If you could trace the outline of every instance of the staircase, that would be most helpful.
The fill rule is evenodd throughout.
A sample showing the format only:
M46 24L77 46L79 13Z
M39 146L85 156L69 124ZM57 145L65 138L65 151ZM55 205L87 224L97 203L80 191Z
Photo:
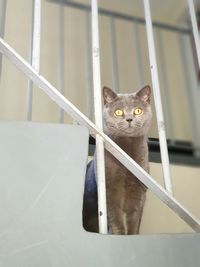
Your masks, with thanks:
M55 103L72 117L79 125L42 124L27 122L0 122L1 142L0 155L1 159L0 170L0 210L1 214L0 225L0 266L6 267L37 266L92 266L120 266L148 266L152 267L167 266L200 266L200 256L199 252L200 242L200 221L171 194L170 190L166 190L139 166L107 136L103 132L100 124L95 125L42 76L38 73L38 69L31 66L11 47L0 37L0 52L52 99ZM190 234L163 235L117 236L88 233L82 229L82 202L84 179L87 160L89 133L93 136L111 153L146 185L149 189L153 193L185 222L194 232ZM163 135L164 127L160 124L162 139L166 141ZM94 58L98 58L98 49L94 50ZM165 168L168 160L164 159L165 164ZM97 71L97 81L99 76Z
M89 134L87 129L81 126L54 124L44 124L25 122L0 122L1 138L0 163L0 212L1 216L0 225L0 266L5 267L47 267L51 266L60 267L67 266L72 267L85 266L90 267L99 266L111 267L134 266L141 267L146 266L153 267L157 266L194 267L199 267L200 263L199 249L200 245L200 234L194 234L122 236L103 235L86 232L82 226L82 200L87 157L88 138Z

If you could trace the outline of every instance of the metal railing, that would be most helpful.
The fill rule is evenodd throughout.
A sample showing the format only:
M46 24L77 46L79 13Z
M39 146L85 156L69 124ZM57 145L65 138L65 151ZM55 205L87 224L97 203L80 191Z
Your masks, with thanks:
M116 158L132 173L143 183L162 201L169 207L192 228L195 232L200 232L200 221L194 216L186 209L148 174L129 156L114 142L106 135L68 100L53 86L42 76L38 74L36 70L18 54L0 37L0 50L11 62L29 78L41 89L61 108L66 112L75 120L80 124L88 128L93 136L97 135L101 136L104 142L106 149Z
M41 0L33 0L32 3L33 3L32 14L32 28L31 45L30 62L34 69L39 73L40 67L40 49L41 29ZM33 99L32 101L33 93L33 84L31 80L29 80L28 83L27 105L27 120L31 121L32 119L32 105Z
M93 65L93 83L94 101L95 121L96 125L101 131L103 130L102 109L102 98L101 83L100 64L100 60L99 37L98 14L98 8L96 0L91 0L92 12L92 43ZM104 146L103 138L98 133L96 136L96 143L97 175L98 201L99 229L100 233L107 233L107 218L106 197L106 193L105 170Z
M188 0L188 5L190 16L191 21L192 25L194 39L195 41L196 50L198 62L199 69L200 67L200 42L198 28L196 17L194 4L193 0Z
M4 0L0 0L0 37L3 37L4 36L5 24L6 8L6 1ZM2 54L0 54L0 76L1 78L2 70Z
M195 59L193 56L193 46L188 44L188 40L193 38L192 35L192 31L189 27L173 25L155 21L152 21L152 24L155 36L154 35L158 48L157 53L159 61L159 80L161 83L161 91L163 104L164 116L167 126L166 135L172 145L173 144L176 148L176 142L180 137L176 127L176 122L172 113L174 110L172 99L169 95L173 94L170 82L173 75L171 72L171 67L167 68L166 63L170 57L168 50L169 47L165 45L164 38L165 34L170 33L176 41L174 44L179 46L179 50L184 52L180 59L177 53L177 62L184 61L186 57L190 59L191 69L194 64ZM142 48L141 40L143 31L141 31L146 22L144 18L126 14L108 9L99 7L98 11L100 19L104 20L105 17L107 21L106 23L109 30L110 36L111 71L112 80L113 87L118 93L122 77L121 72L119 67L121 62L118 58L118 49L119 39L118 41L119 34L118 23L124 22L127 26L131 24L133 25L132 43L131 46L134 46L135 51L128 50L130 55L136 54L132 61L136 68L136 77L138 88L146 83L144 78L147 74L144 65L144 56L145 52ZM184 105L190 117L186 120L186 124L190 132L187 138L191 139L194 154L193 161L199 162L198 157L200 160L200 139L195 137L200 136L200 125L197 116L193 115L200 112L199 106L195 99L199 98L195 92L199 86L196 82L196 76L187 80L188 73L187 66L177 64L177 67L182 73L177 72L177 76L180 78L183 72L182 80L178 82L178 86L183 87L184 92L183 97ZM65 0L46 0L51 3L60 4L68 10L74 9L73 10L87 14L91 14L91 7L92 6L75 1ZM93 118L94 111L92 98L92 77L89 78L87 87L89 99L87 101L88 118ZM194 99L192 108L195 112L189 112L191 108L190 98ZM92 50L89 46L90 39L88 39L87 46L90 55ZM166 181L165 182L166 186L172 189L171 183ZM90 57L87 56L88 66L90 66ZM86 31L89 32L87 20ZM167 159L164 155L163 160L167 162ZM170 178L170 171L166 177ZM175 60L172 64L176 64ZM182 86L183 82L186 86ZM189 98L188 96L188 92L190 92ZM175 85L173 89L175 91Z
M168 153L166 137L165 128L164 118L162 104L160 92L160 88L158 74L158 70L156 56L154 40L152 22L150 9L149 0L144 0L143 3L144 3L144 7L146 24L146 28L148 45L149 53L150 65L152 81L154 98L156 111L157 122L159 137L161 156L162 165L163 169L163 173L165 185L166 190L168 190L168 192L172 194L172 185L170 172L169 161L169 157Z
M36 49L31 53L36 55L36 61L32 60L32 66L28 63L1 38L0 39L0 52L4 55L13 63L32 81L40 88L62 109L66 112L76 121L82 125L86 126L90 131L92 135L96 137L97 153L97 167L99 202L99 211L100 233L106 233L107 229L106 200L104 154L104 144L106 149L143 183L161 200L183 219L195 232L200 232L200 221L179 203L172 195L172 191L169 170L169 163L166 140L163 115L162 114L162 106L160 94L157 66L154 44L154 40L152 28L152 24L150 11L149 0L144 0L144 4L146 24L149 52L151 73L152 75L153 89L156 106L156 110L162 157L163 170L165 179L166 189L161 186L146 172L102 131L102 109L101 90L100 67L99 39L98 28L98 7L97 0L91 0L92 12L92 19L91 23L92 27L93 80L95 115L95 125L55 88L43 77L38 73L39 69L39 46L38 48L39 40L39 31L40 27L37 22L33 23L35 25L34 29L33 40L37 40L35 47L33 44L33 50ZM35 0L34 18L36 20L40 18L41 10L41 2L40 0ZM189 1L190 9L194 9L193 1ZM196 21L191 12L191 16L193 20L193 27L196 25ZM196 45L197 50L200 48ZM196 31L194 28L194 34Z

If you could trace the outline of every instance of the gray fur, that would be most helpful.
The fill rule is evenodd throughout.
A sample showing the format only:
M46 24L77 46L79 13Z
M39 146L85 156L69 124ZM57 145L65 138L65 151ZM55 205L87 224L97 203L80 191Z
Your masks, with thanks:
M150 97L151 91L148 85L137 92L132 94L120 94L116 95L111 89L104 87L103 91L104 101L103 119L104 123L104 131L143 168L148 172L149 171L148 154L147 140L146 136L149 128L152 116L150 102ZM108 152L105 152L107 198L109 227L110 227L113 234L138 234L144 205L146 197L146 187ZM142 108L143 114L134 117L133 110L137 107ZM116 116L114 112L118 109L122 109L124 112L123 116Z
M150 104L150 99L151 91L149 85L132 94L116 94L111 89L104 87L103 92L104 102L103 117L105 133L109 136L130 156L143 168L148 172L149 170L147 139L147 134L152 116ZM108 217L109 230L114 234L138 234L144 205L146 197L146 187L131 173L107 151L105 151L106 182ZM84 198L83 211L83 226L88 231L98 232L98 212L97 197L96 174L96 156L94 160L88 165L86 174ZM142 115L134 115L133 111L137 108L142 108ZM114 112L119 109L123 111L123 115L117 116Z

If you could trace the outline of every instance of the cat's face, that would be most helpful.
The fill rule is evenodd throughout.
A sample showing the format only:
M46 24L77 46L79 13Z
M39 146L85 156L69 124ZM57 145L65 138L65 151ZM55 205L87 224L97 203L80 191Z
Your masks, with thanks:
M104 128L105 133L112 137L134 137L141 136L146 134L149 128L151 120L152 115L150 103L151 90L149 86L145 86L145 87L135 93L129 94L117 94L109 88L105 87L103 88L104 108L103 110Z

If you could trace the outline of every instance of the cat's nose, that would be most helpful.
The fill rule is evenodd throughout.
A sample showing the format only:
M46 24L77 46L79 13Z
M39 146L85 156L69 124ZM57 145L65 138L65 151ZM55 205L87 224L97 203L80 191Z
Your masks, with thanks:
M130 123L131 121L132 123L132 118L127 118L126 121Z

